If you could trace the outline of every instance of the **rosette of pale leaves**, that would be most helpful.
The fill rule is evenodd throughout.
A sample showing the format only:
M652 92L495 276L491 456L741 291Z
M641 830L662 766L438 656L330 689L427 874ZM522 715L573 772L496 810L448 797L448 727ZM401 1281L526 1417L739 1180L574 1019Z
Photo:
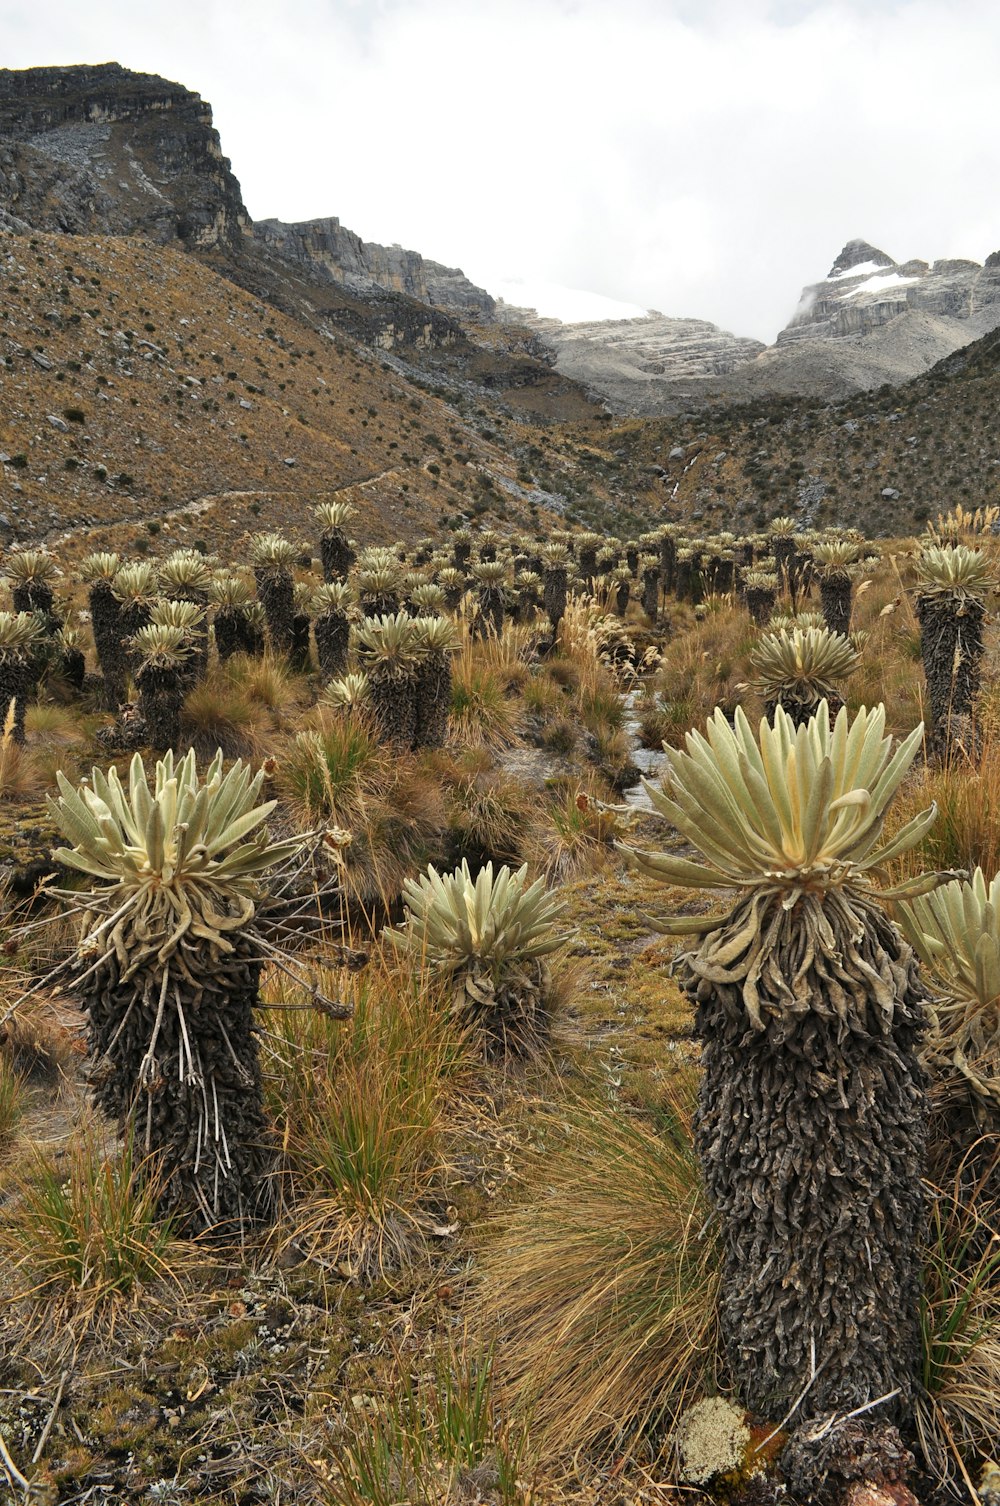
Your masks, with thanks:
M166 968L183 943L209 944L222 953L234 950L227 934L241 930L254 917L259 875L298 851L298 839L272 844L264 824L276 802L256 803L264 778L238 762L226 773L220 751L200 778L193 750L177 763L169 751L157 764L151 788L140 755L132 760L126 785L112 766L107 774L94 767L90 781L76 789L60 771L57 777L61 795L48 801L53 819L72 846L57 849L56 859L93 881L79 952L99 963L103 956L116 955L122 982L150 964Z
M689 730L684 751L668 750L663 788L644 782L654 808L705 856L702 864L671 853L622 848L643 871L667 884L704 889L756 889L782 892L783 909L791 909L802 894L851 886L871 889L871 878L885 879L885 864L920 841L936 816L936 805L909 821L891 839L881 840L885 813L920 745L924 727L918 726L897 748L885 733L885 707L859 710L852 721L842 708L831 729L825 701L808 723L798 728L779 706L772 723L762 719L758 740L740 707L732 725L718 708L702 733ZM711 931L725 923L726 917L688 917L656 924L670 934ZM924 877L880 893L897 897L931 885L937 879Z
M136 653L142 665L163 668L180 668L190 656L191 648L184 628L174 624L154 623L141 629L129 640L130 646Z
M943 598L960 603L969 600L981 601L996 584L992 563L981 550L968 548L962 544L926 547L916 561L919 596L924 599Z
M410 674L424 651L420 629L416 621L404 612L363 618L353 632L358 657L366 667L373 668L386 677L402 677Z
M356 507L347 501L320 502L314 509L315 516L327 529L340 529L356 514Z
M860 545L857 541L846 538L822 540L813 545L811 551L813 562L819 574L835 574L848 573L859 560L860 552Z
M310 609L318 615L328 611L345 612L353 605L354 594L350 585L345 581L339 580L320 585L310 594Z
M295 546L278 532L266 531L253 535L249 542L250 561L254 567L266 570L290 569L296 558Z
M326 704L339 710L347 710L363 706L369 699L369 677L363 673L351 672L344 676L333 680L327 685L320 699L320 704Z
M96 581L108 581L112 580L120 568L122 563L121 557L118 553L110 551L98 551L88 555L81 561L80 572L82 580L88 583Z
M827 626L822 613L808 611L794 614L790 613L780 613L772 615L767 625L769 633L783 633L791 632L797 629L804 631L811 629L822 630Z
M204 609L196 602L184 599L162 599L155 602L150 611L150 625L165 628L175 628L186 634L191 632L203 622L205 615Z
M38 645L44 635L42 623L36 614L31 612L16 612L0 611L0 663L24 658Z
M215 573L206 588L209 600L214 606L225 611L240 610L255 600L253 587L246 577L231 571L220 571Z
M547 960L569 937L555 926L566 907L538 880L528 885L526 865L515 872L503 865L495 875L491 862L473 880L466 861L452 874L440 875L432 866L416 881L407 881L402 889L407 918L401 928L385 933L400 951L425 963L433 975L448 981L452 990L452 1009L460 1024L481 1030L487 1041L507 1053L528 1051L541 1036L546 1025L550 978Z
M752 688L767 697L789 695L801 700L816 700L834 693L836 682L846 678L858 667L859 655L847 637L822 627L794 628L790 631L783 630L763 637L750 654L756 677L750 682Z
M147 562L132 562L121 566L112 579L111 588L114 595L123 605L147 604L157 600L157 587L156 574L151 564Z
M11 586L48 583L60 573L56 561L46 548L42 547L13 550L7 557L3 564L3 579Z
M508 965L545 957L556 951L568 938L568 933L557 932L555 923L566 910L566 904L547 889L543 879L528 884L526 864L515 872L505 865L495 873L489 862L473 880L466 860L460 868L443 876L432 866L416 880L406 880L402 890L407 919L401 928L386 933L399 949L426 960L432 970L450 973L480 962L498 974Z
M989 882L978 866L970 880L952 880L931 893L900 904L899 916L902 929L921 960L936 997L929 1009L931 1028L925 1048L930 1059L951 1064L995 1113L1000 1110L1000 873Z
M199 595L205 595L212 581L214 572L211 563L198 551L191 549L181 549L175 551L162 562L159 568L159 584L168 596L175 592L190 591Z

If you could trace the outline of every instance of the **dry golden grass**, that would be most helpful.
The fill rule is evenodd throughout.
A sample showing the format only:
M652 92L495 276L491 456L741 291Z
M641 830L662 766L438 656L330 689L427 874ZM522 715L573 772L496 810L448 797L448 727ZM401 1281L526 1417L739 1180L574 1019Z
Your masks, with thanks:
M713 1237L703 1233L707 1215L689 1135L689 1102L675 1090L673 1120L655 1134L622 1113L581 1105L561 1107L540 1125L547 1152L536 1189L523 1204L506 1213L481 1263L484 1311L497 1332L496 1365L514 1415L529 1420L533 1449L543 1456L601 1449L642 1453L642 1434L660 1434L686 1399L712 1384L716 1363L717 1256Z
M36 795L44 784L44 776L34 752L14 739L14 719L15 705L12 699L6 711L0 738L0 798L8 800L24 800Z
M753 716L753 699L739 687L748 674L750 651L757 638L757 632L744 609L725 599L716 599L704 617L670 640L661 666L653 682L660 719L657 728L663 732L662 740L679 745L689 727L703 727L717 705L731 713L738 704L746 704L749 714Z
M390 1276L421 1258L434 1225L434 1196L442 1190L446 1170L443 1133L446 1116L465 1070L465 1048L442 1004L418 973L388 972L377 964L359 978L325 970L319 977L328 995L354 1004L350 1020L334 1020L310 1008L308 995L281 973L269 975L263 993L272 1010L264 1057L269 1103L282 1140L286 1165L287 1210L277 1233L279 1242L364 1280Z
M927 1463L940 1479L953 1481L959 1491L961 1478L968 1482L965 1460L994 1456L1000 1429L1000 1236L994 1220L953 1189L937 1189L932 1203L930 1241L925 1255L922 1312L922 1380L925 1393L917 1409L918 1432Z
M37 1148L23 1156L7 1178L5 1218L0 1225L0 1255L6 1268L7 1292L13 1299L44 1305L47 1319L59 1314L70 1326L85 1332L98 1318L112 1317L122 1304L135 1304L145 1286L177 1277L191 1263L191 1249L175 1240L169 1222L159 1217L156 1170L140 1164L127 1141L119 1150L108 1145L105 1130L86 1124L78 1127L73 1140L64 1151L53 1155Z
M893 831L935 802L938 808L937 818L919 845L896 859L889 869L895 881L929 870L942 871L982 867L989 880L1000 870L1000 741L991 736L985 743L974 766L959 761L950 766L928 764L915 769L904 784L890 811L886 829Z

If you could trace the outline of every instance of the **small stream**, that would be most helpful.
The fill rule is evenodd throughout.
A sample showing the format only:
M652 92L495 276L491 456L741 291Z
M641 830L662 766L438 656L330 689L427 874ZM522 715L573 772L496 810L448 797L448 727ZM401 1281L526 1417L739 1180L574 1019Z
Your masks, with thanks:
M623 726L630 743L630 754L632 761L641 772L642 777L652 781L657 779L665 761L665 756L661 750L648 749L642 746L639 739L640 723L636 708L642 694L642 687L638 686L624 696L626 715ZM651 811L653 807L641 781L623 791L622 800L635 810Z

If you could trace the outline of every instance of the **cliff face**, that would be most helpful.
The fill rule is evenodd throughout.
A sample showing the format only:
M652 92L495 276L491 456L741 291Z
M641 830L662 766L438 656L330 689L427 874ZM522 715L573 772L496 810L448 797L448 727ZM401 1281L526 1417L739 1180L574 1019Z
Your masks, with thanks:
M554 354L558 372L600 393L615 412L666 413L695 401L706 383L728 380L766 348L761 341L733 335L704 320L671 318L652 312L644 318L572 324L534 317L524 311L510 311L529 321L541 344Z
M214 268L279 308L321 328L336 327L383 349L435 350L460 344L465 337L455 315L490 321L495 301L458 272L405 249L368 244L333 217L291 225L268 219L254 228L213 124L211 108L197 93L157 76L134 73L111 62L95 66L0 71L0 228L88 235L138 235L162 244L178 243L210 260Z
M230 249L237 247L249 223L237 181L222 150L209 105L195 93L159 77L134 73L113 63L89 67L0 70L0 223L12 228L83 234L142 235L163 244L179 240L197 248Z
M670 414L714 403L744 402L773 394L838 400L888 383L895 385L921 375L942 359L1000 326L1000 253L992 253L983 265L967 260L911 261L900 263L866 241L854 240L839 253L825 279L804 289L795 316L770 347L726 333L703 321L668 319L658 315L615 323L564 325L554 321L535 321L535 329L555 356L557 370L600 394L613 411L649 415Z
M985 266L970 260L938 260L932 264L916 259L901 264L865 241L851 241L840 252L825 279L804 289L793 321L778 335L778 347L804 341L865 335L911 312L948 320L970 322L962 343L967 343L1000 324L1000 268L991 256Z
M259 220L254 227L254 237L280 256L308 268L361 295L375 290L399 293L446 310L490 318L496 307L494 299L484 290L475 286L459 269L448 268L397 245L387 247L365 241L341 225L338 218L331 217L290 224L273 219Z

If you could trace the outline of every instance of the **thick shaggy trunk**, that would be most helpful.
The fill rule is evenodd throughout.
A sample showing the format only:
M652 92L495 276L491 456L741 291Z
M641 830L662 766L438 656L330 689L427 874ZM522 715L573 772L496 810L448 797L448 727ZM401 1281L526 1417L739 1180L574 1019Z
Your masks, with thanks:
M758 626L765 626L773 613L776 599L776 591L772 588L752 588L747 588L745 597L747 607L753 622Z
M162 1182L162 1211L175 1213L186 1224L202 1229L269 1215L273 1200L274 1146L265 1115L253 1011L257 1004L260 966L246 940L237 939L233 956L220 954L207 944L174 957L166 990L159 974L145 972L123 983L113 950L97 977L86 980L81 998L87 1011L90 1055L100 1066L96 1096L101 1107L134 1135L137 1159L152 1153Z
M121 607L107 580L97 580L90 586L89 597L93 637L98 660L104 680L104 696L107 707L113 711L123 701L125 690L125 666L122 653Z
M50 623L56 620L53 613L54 594L51 586L45 581L30 581L12 588L13 609L18 612L38 613L46 618Z
M798 580L798 566L796 541L793 535L777 535L772 540L772 553L776 563L779 580L784 578L791 598L794 611L796 603Z
M123 681L129 676L134 674L137 661L135 653L129 646L129 640L150 622L151 606L148 602L138 602L134 601L120 606L119 617L119 628L120 634L119 651L122 668Z
M234 610L220 608L216 613L214 620L214 633L217 652L220 662L225 662L236 653L244 650L245 646L243 639L243 625L246 620L244 614Z
M148 665L139 669L136 676L140 708L146 727L149 744L156 751L178 748L180 740L180 718L184 695L183 679L178 669Z
M0 656L0 726L5 725L11 703L14 702L14 717L12 735L15 742L23 744L25 740L25 719L28 702L37 684L37 672L34 665L29 659L18 655Z
M320 674L327 679L342 676L347 670L350 638L350 623L346 614L336 610L328 610L319 614L315 620L314 628Z
M294 669L302 673L309 673L312 667L310 638L311 620L307 613L296 613L293 618L292 625L291 664Z
M638 575L639 555L639 551L636 546L632 545L626 547L625 553L626 563L629 570L633 578L636 579Z
M655 626L658 619L659 595L659 586L660 578L658 566L645 571L642 578L642 607L651 624Z
M293 641L293 620L295 615L293 578L289 570L282 568L275 569L259 568L255 571L258 594L263 607L272 649L277 654L287 655L291 652Z
M816 713L822 700L827 700L831 728L844 703L843 697L829 687L812 693L805 692L783 691L774 698L765 701L765 716L773 724L776 707L780 705L797 727L807 724Z
M68 685L78 693L82 692L86 673L86 660L83 652L74 645L63 650L61 665L61 672Z
M660 570L664 597L673 590L676 564L676 541L672 536L666 535L660 540Z
M853 583L850 575L845 572L839 572L820 576L820 593L821 607L826 625L832 631L838 632L846 636L849 632L852 612Z
M579 573L587 583L588 587L592 589L595 576L597 572L597 545L589 545L581 548L579 552Z
M324 578L326 582L346 580L355 558L355 553L351 548L346 535L341 528L327 530L321 535L320 542L321 560Z
M400 599L397 592L382 592L362 593L360 600L361 610L364 616L371 617L387 615L395 615L400 609Z
M719 594L727 594L733 591L735 569L734 560L726 558L719 558L715 561L713 576L713 590Z
M924 1020L916 958L880 909L864 895L847 889L805 894L790 910L782 908L783 891L762 891L740 902L724 926L683 958L686 990L696 1003L704 1072L695 1132L706 1183L721 1221L724 1255L721 1319L731 1369L744 1404L767 1417L780 1417L800 1398L799 1419L852 1409L900 1388L889 1417L904 1413L916 1389L920 1353L919 1300L925 1205L923 1186L927 1105L917 1048Z
M471 542L466 540L454 540L452 554L454 568L465 571L471 557Z
M415 686L416 725L414 747L441 748L446 741L452 694L452 676L450 655L431 651L424 658L418 671Z
M367 669L369 684L369 701L383 739L401 751L410 751L414 745L417 722L417 711L415 697L415 682L413 676L383 673L376 662Z
M558 626L565 612L567 593L567 567L560 565L547 567L544 576L544 592L543 599L544 609L552 627L554 638L558 631Z
M618 616L624 617L627 610L630 597L630 582L626 580L619 583L616 588L614 606L614 610Z
M982 603L974 600L960 604L946 598L917 597L917 613L921 629L921 650L931 710L931 745L935 752L944 755L950 751L954 739L968 737L969 725L980 683L981 665L984 652L983 627L985 609Z
M502 633L505 611L504 590L492 587L480 588L478 599L478 611L476 625L476 636L498 636Z

